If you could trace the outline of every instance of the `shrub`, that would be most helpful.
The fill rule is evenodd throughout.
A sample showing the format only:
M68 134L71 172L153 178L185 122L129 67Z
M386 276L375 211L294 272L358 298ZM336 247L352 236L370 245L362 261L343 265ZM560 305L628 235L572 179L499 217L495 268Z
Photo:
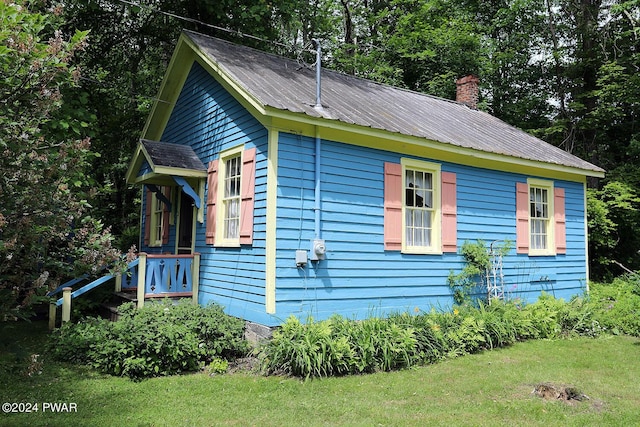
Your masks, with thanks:
M398 317L385 319L374 317L358 322L349 322L349 328L345 331L355 356L355 364L358 372L373 372L379 370L387 371L412 366L416 357L416 341L414 328L407 324L398 322Z
M434 309L430 314L414 315L407 313L396 313L389 318L398 325L413 329L413 336L415 339L415 350L414 359L416 359L416 363L432 363L444 358L446 353L446 344L444 335L440 326L433 318L436 314Z
M244 322L224 314L218 305L202 307L186 303L174 304L170 301L145 305L144 309L136 310L131 303L121 307L121 319L115 323L100 319L88 319L76 324L66 324L52 336L52 354L58 359L89 363L101 371L114 375L126 376L138 380L144 378L197 370L214 359L223 357L228 358L240 356L247 352L249 346L242 338Z
M339 322L336 316L333 321L315 322L309 317L307 324L302 324L298 319L292 316L285 321L281 328L275 331L272 338L262 349L261 355L262 361L262 369L268 373L279 373L308 378L347 374L351 371L351 367L354 362L352 351L346 336L337 336L334 332L334 322Z
M593 311L593 314L599 325L615 334L626 334L634 336L640 336L640 275L637 273L616 278L611 284L592 284L590 294L590 300Z

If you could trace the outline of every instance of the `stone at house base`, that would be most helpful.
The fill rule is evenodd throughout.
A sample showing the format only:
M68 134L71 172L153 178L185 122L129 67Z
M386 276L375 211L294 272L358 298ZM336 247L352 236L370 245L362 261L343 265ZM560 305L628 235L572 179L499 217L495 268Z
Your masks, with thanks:
M247 321L245 324L245 328L244 337L247 341L253 345L261 344L268 340L272 338L273 332L273 328L255 323Z

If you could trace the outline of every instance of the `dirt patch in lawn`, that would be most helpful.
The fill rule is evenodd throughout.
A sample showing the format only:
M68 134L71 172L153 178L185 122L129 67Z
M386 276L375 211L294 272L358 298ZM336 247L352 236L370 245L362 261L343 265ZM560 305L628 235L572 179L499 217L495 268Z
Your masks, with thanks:
M545 400L556 401L561 401L570 404L574 404L578 402L589 401L590 397L583 393L575 387L570 385L560 385L546 382L544 383L535 384L532 394Z

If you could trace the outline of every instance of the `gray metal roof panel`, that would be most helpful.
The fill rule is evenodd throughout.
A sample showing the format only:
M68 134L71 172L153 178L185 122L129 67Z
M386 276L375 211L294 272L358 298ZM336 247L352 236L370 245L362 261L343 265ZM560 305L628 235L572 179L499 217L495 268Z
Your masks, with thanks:
M186 35L213 61L262 105L274 108L342 122L431 140L455 146L524 159L549 163L597 172L604 170L565 151L512 126L484 112L472 109L463 104L417 92L394 87L324 69L321 74L323 111L314 108L316 87L314 70L301 66L296 61L186 30Z
M153 164L157 166L171 167L184 169L203 171L207 170L205 166L190 146L164 142L146 140L141 138L140 142L144 147L146 151L149 155Z

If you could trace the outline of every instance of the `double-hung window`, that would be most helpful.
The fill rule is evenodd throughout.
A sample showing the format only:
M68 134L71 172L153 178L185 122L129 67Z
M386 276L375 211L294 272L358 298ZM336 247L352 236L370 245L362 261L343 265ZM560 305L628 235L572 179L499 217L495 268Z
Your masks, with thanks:
M550 218L551 206L551 201L548 188L534 186L530 186L529 190L530 232L530 247L532 251L539 250L543 251L548 249L551 236Z
M253 227L255 180L256 148L244 149L243 145L221 152L218 159L209 162L207 185L208 185L206 231L206 243L221 246L235 247L252 244L253 238Z
M235 240L239 238L240 211L241 159L241 155L239 154L224 160L224 181L223 186L224 190L222 195L223 217L223 238L226 240Z
M516 209L517 213L517 235L516 244L518 253L527 253L531 255L553 255L566 253L565 193L563 188L554 188L554 181L530 178L524 183L517 183Z
M403 181L403 240L402 244L404 252L413 253L441 253L441 236L440 195L440 165L411 159L402 159Z
M221 186L218 192L220 211L221 214L217 217L218 223L217 229L220 230L219 240L218 244L235 246L239 244L240 234L241 198L242 170L242 146L236 149L232 149L222 153L220 159L220 181Z

